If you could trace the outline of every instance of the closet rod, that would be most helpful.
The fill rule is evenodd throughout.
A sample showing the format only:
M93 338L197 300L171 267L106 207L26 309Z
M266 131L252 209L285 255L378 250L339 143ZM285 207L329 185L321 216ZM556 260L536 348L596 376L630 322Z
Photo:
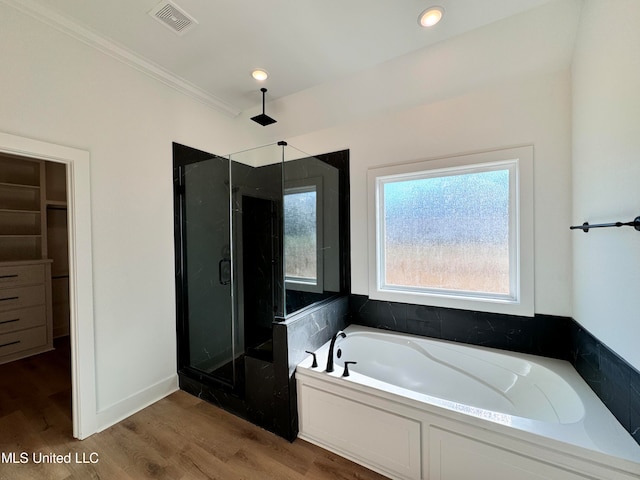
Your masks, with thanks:
M635 230L640 231L640 216L637 216L633 221L627 222L617 222L598 224L589 224L588 222L584 222L581 226L570 226L570 230L580 229L586 233L593 228L603 228L614 227L631 226L635 228Z

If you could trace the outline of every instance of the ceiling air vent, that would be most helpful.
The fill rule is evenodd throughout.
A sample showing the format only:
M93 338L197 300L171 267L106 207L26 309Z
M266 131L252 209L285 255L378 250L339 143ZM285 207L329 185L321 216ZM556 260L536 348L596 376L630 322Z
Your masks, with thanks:
M192 17L172 2L164 0L160 3L149 12L151 16L178 35L183 35L197 25L198 22Z

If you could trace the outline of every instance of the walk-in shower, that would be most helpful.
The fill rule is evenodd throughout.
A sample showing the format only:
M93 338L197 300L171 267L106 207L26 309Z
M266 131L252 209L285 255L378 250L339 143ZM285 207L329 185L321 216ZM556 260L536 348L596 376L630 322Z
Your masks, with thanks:
M313 157L283 142L223 156L215 155L174 143L174 189L178 364L181 387L202 396L202 385L206 385L215 402L246 417L272 417L264 403L272 401L264 392L276 388L275 363L287 359L287 345L274 345L273 324L282 323L294 312L336 295L349 293L348 254L348 152L340 152Z

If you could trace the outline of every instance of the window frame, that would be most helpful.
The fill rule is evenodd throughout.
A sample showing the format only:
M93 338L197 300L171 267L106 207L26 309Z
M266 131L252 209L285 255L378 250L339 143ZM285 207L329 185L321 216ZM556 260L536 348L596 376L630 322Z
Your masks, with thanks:
M378 300L527 316L534 316L533 181L533 146L520 147L430 159L409 163L370 168L368 172L369 220L369 294L370 299ZM383 243L384 233L381 226L385 223L379 220L382 209L383 187L389 181L405 178L425 178L470 173L494 169L512 164L513 180L510 173L510 214L512 207L517 215L510 215L510 266L514 275L510 274L510 286L513 296L491 294L486 296L480 292L468 292L459 290L427 289L384 285L383 271L384 259Z

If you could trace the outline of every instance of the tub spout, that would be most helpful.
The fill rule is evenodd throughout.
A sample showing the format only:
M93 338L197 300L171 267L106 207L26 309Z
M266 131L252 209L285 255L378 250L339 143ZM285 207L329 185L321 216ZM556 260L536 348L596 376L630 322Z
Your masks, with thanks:
M334 348L336 341L339 337L346 338L346 334L343 331L339 331L332 337L331 341L328 356L326 371L329 373L334 371Z

